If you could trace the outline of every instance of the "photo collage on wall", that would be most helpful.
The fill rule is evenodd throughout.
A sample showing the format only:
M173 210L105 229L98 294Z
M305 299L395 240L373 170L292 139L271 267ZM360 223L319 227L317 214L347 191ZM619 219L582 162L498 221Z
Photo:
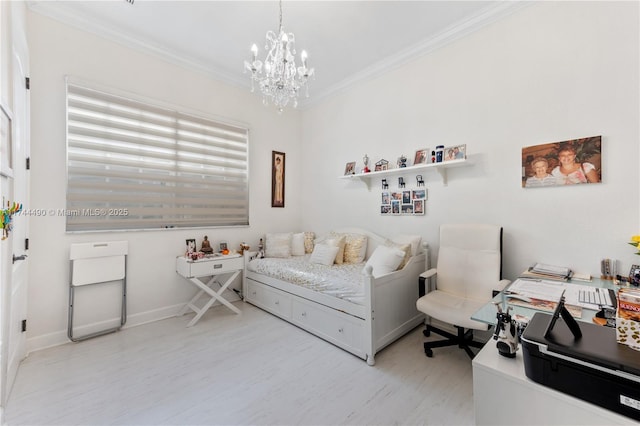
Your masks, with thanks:
M381 202L380 211L382 215L424 215L426 206L427 190L425 187L420 189L400 189L392 191L383 191L381 194Z

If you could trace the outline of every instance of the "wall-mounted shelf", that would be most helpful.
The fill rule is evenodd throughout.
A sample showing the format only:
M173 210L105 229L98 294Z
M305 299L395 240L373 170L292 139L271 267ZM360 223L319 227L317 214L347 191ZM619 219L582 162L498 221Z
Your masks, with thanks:
M371 181L377 178L381 179L389 176L419 173L431 169L436 170L440 175L445 186L447 185L447 168L459 167L467 165L467 159L460 159L458 160L453 160L437 163L422 164L401 168L396 168L380 171L374 171L367 173L362 173L340 176L339 179L356 179L365 183L370 190Z

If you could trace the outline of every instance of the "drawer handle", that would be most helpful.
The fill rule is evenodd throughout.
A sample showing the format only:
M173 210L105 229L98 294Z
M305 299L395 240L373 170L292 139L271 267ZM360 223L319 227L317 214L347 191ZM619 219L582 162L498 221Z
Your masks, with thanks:
M340 327L338 331L341 333L343 333L343 331L344 331L342 327L341 328Z
M278 305L279 305L279 301L276 301L275 304Z
M306 312L302 312L301 315L301 316L306 317L307 313Z
M224 266L221 264L214 264L214 269L220 269Z
M257 293L256 291L253 291L252 294L253 295L255 296Z

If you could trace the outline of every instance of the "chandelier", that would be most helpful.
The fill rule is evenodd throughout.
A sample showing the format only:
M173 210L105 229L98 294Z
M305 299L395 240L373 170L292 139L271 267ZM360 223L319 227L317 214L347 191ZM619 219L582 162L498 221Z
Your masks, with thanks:
M314 73L314 68L307 68L307 52L303 50L301 54L301 66L296 68L295 57L295 38L293 33L285 33L282 23L282 1L280 0L280 12L279 31L277 35L272 31L267 31L265 48L268 52L263 64L258 58L258 48L256 44L251 46L252 62L245 61L244 72L251 71L251 92L255 91L256 81L263 95L263 103L267 106L271 101L281 113L291 100L294 108L297 107L299 92L303 87L308 98L308 80Z

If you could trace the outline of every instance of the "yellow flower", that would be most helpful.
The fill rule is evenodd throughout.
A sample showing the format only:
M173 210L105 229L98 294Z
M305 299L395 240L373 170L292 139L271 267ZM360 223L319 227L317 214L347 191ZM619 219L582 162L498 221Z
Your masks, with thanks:
M639 251L635 253L638 255L640 255L640 235L635 235L631 237L631 242L627 243L635 247Z

